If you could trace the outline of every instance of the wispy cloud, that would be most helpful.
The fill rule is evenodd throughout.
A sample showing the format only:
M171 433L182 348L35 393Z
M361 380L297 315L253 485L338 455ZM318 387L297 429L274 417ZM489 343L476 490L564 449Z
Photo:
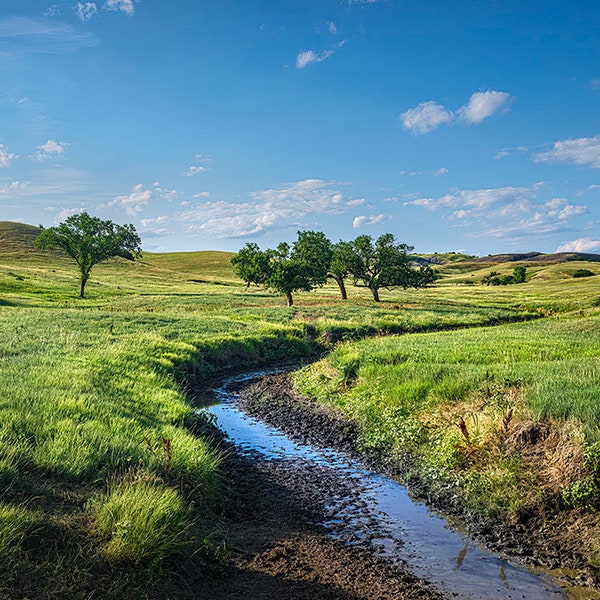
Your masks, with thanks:
M82 48L98 45L98 39L91 33L84 31L80 31L64 23L45 19L35 19L20 17L13 17L0 20L0 56L11 56L32 53L44 53L57 54L74 52Z
M0 195L5 196L18 196L29 187L30 183L29 181L4 180L0 180Z
M528 153L529 149L525 146L517 146L519 147L505 148L500 149L494 156L493 159L502 159L511 156L522 156Z
M492 115L507 111L514 98L507 93L490 90L483 92L476 92L470 97L469 101L455 112L434 101L422 102L415 107L406 111L400 115L404 128L409 130L416 135L421 135L432 131L445 124L452 124L460 121L470 124L478 124Z
M134 186L129 194L117 196L107 203L98 205L96 208L101 209L115 207L115 206L124 208L127 214L132 215L137 215L141 213L147 204L152 200L158 198L164 199L170 201L174 200L177 195L177 191L165 188L158 182L154 182L151 186L147 188L141 183Z
M445 218L456 223L470 231L471 235L475 237L485 236L508 239L520 236L537 236L568 229L570 220L590 212L587 206L574 204L563 198L553 198L549 200L537 199L543 184L537 184L527 187L508 187L471 190L457 190L437 198L418 198L404 202L404 204L418 206L431 211L440 211Z
M7 149L4 145L0 144L0 168L5 168L10 166L12 160L19 157L15 154L9 153Z
M189 167L186 172L186 176L193 176L200 173L206 172L210 169L206 165L211 162L212 162L212 158L198 154L194 158L194 164ZM203 163L205 164L198 164Z
M63 158L65 154L65 150L68 145L67 142L48 140L45 144L38 146L35 156L38 161L42 161L55 160Z
M57 16L61 14L61 12L60 8L58 4L52 4L43 12L43 16L48 17L53 17Z
M596 169L600 167L600 134L593 137L588 137L562 140L555 142L553 147L550 151L535 154L534 157L535 162L568 162L580 165L586 165Z
M73 9L81 21L85 22L89 20L98 12L96 4L93 2L86 2L84 3L78 2Z
M370 226L389 220L391 216L382 214L379 214L375 216L363 216L365 215L356 216L353 220L352 226L355 229L361 228L365 226Z
M312 50L303 51L299 52L296 58L296 68L302 69L311 64L323 62L331 56L341 47L345 44L345 40L338 43L334 49L327 50L319 53Z
M172 233L176 231L183 231L189 234L204 234L219 238L235 238L256 235L276 227L297 226L308 226L315 217L325 215L341 215L351 210L353 199L346 199L341 192L333 188L331 183L316 178L292 183L280 188L257 191L250 194L250 200L243 202L228 202L223 200L199 202L189 209L172 214L141 220L142 225L148 230L163 233Z
M103 6L103 10L116 11L121 11L129 15L133 14L135 10L135 4L140 0L107 0Z
M593 252L600 250L600 240L596 240L588 237L578 238L578 239L566 242L557 247L556 252L580 252L584 253Z

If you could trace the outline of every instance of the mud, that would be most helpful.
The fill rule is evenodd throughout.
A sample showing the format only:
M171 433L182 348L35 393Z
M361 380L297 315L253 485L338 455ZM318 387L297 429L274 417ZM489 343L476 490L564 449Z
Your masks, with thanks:
M563 583L584 586L590 589L590 597L598 597L593 590L597 590L598 579L595 573L587 567L584 555L596 541L600 518L595 512L558 510L552 506L552 500L511 522L492 521L465 511L457 494L451 490L430 489L424 482L414 477L409 481L404 481L412 495L424 500L443 513L457 518L459 523L473 537L492 550L519 561L552 569L561 569ZM360 457L362 461L381 472L401 480L409 465L400 463L380 454L359 454L357 449L359 436L358 428L331 408L321 406L294 393L285 373L262 378L240 390L240 405L244 412L257 417L280 429L293 439L323 447L331 447ZM548 438L549 432L543 431L538 438Z
M225 467L228 478L234 485L222 524L228 556L225 570L198 585L198 596L219 600L223 599L284 600L376 600L406 599L425 600L440 598L425 582L365 550L331 538L315 524L327 518L328 510L322 499L322 486L327 484L327 471L298 465L293 469L283 463L254 461L231 453ZM339 490L342 494L351 490Z

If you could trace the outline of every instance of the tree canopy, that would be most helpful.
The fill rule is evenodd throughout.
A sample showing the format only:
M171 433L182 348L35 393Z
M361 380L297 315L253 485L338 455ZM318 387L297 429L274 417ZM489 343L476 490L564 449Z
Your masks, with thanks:
M139 256L141 251L141 242L133 225L118 225L109 220L102 220L85 212L73 215L57 226L44 229L36 240L36 245L41 249L48 249L59 248L66 252L78 265L80 274L80 291L79 296L83 298L86 283L89 279L92 268L98 263L114 257L122 257L132 261Z
M361 285L368 288L371 292L375 301L379 302L379 289L384 288L402 287L406 289L410 287L424 287L435 280L435 272L429 267L412 268L408 252L413 250L413 247L406 244L396 242L393 233L382 234L375 242L369 235L358 236L351 244L351 248L348 269L353 277L355 285Z
M397 287L423 287L435 281L435 272L429 267L413 268L408 253L413 248L403 243L397 243L392 234L381 235L375 242L367 235L359 236L353 242L341 241L333 245L322 232L308 231L299 231L297 240L291 245L282 242L276 249L262 250L255 244L247 243L232 260L234 271L248 286L252 283L259 284L286 295L288 306L293 306L293 293L297 291L309 291L325 283L328 277L338 282L342 299L346 299L345 278L351 275L355 284L367 287L371 292L375 301L379 301L379 289Z

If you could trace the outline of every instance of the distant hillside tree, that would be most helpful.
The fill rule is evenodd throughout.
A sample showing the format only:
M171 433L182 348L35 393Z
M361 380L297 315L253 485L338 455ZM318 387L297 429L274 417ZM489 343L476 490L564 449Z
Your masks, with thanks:
M513 270L512 281L513 284L524 283L526 280L526 272L527 268L521 265L519 266L515 266Z
M594 276L594 274L591 270L583 268L581 269L577 269L577 270L573 272L573 278L582 278Z
M435 281L435 272L428 266L417 269L413 268L408 253L414 248L404 243L397 243L393 234L388 233L380 236L375 242L369 235L358 236L351 244L352 254L348 267L354 279L355 285L361 285L368 288L372 293L374 301L380 302L379 293L380 288L391 289L395 287L402 287L406 289L410 287L423 287Z
M94 265L114 257L122 257L132 261L141 254L141 242L133 225L118 225L109 220L101 220L84 212L73 215L57 226L44 229L37 238L35 242L37 247L41 249L61 248L78 264L80 276L80 298L84 297L85 287Z
M492 271L481 279L481 283L488 286L493 285L491 286L508 285L522 283L526 282L526 272L527 268L524 266L515 266L512 275L505 275L501 276L498 272Z

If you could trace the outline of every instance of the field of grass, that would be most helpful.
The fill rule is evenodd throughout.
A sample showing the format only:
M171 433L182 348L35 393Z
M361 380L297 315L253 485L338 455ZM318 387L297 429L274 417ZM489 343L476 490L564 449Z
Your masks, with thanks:
M361 340L339 346L325 358L297 373L294 380L300 392L340 408L361 426L363 446L397 456L399 461L413 460L405 466L407 479L416 473L431 485L457 488L470 509L506 517L529 509L550 495L572 504L599 503L600 497L598 487L600 435L600 308L591 308L579 313L496 327ZM538 423L551 423L560 439L559 447L536 448L547 455L534 454L536 439L527 441L528 430L533 437ZM546 462L554 461L554 472L548 472Z
M78 298L77 270L67 257L33 250L34 228L0 224L0 569L0 596L11 597L17 588L30 597L144 597L159 590L169 598L185 597L180 584L192 570L201 571L213 548L214 515L222 499L219 468L220 456L202 437L202 420L193 409L194 395L218 372L316 356L343 341L330 356L298 376L301 388L341 407L364 426L364 446L406 447L423 455L422 469L445 478L458 477L476 506L476 488L493 476L483 469L479 480L470 464L486 464L483 458L509 410L518 418L556 419L575 423L572 434L592 449L599 438L600 420L593 403L598 396L597 337L599 291L594 277L576 280L549 266L535 272L528 283L498 288L461 283L449 274L430 290L382 291L382 303L375 304L365 289L351 288L349 302L339 300L335 285L297 296L295 308L286 308L284 299L258 288L247 288L232 275L228 253L149 254L134 263L118 259L94 267L84 300ZM494 454L499 470L494 476L501 498L511 476L528 477L526 469L509 471L510 458ZM453 424L464 421L470 440ZM517 501L508 494L505 503L512 509ZM401 332L415 335L382 337Z

